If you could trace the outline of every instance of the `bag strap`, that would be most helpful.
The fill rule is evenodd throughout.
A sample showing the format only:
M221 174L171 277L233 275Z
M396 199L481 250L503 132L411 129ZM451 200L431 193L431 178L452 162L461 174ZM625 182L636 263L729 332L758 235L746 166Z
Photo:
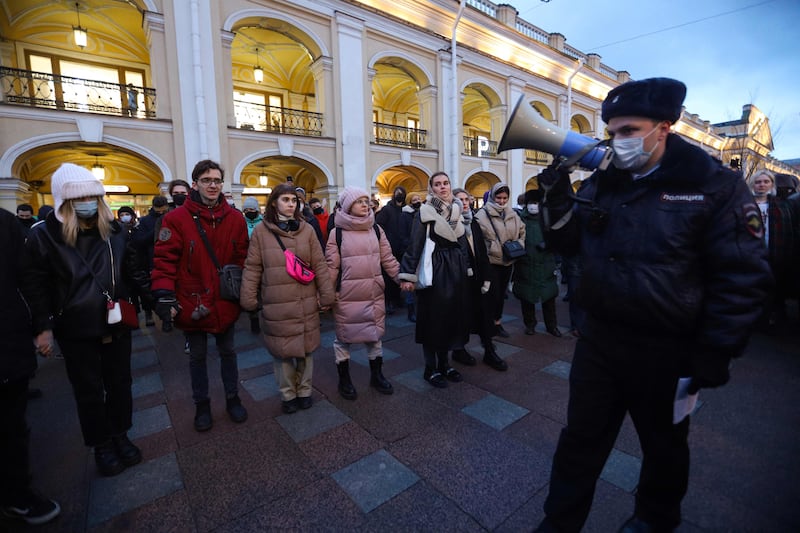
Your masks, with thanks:
M500 241L500 236L493 221L493 218L486 208L485 207L483 208L496 235L498 242ZM501 245L504 243L500 243Z
M335 238L340 258L340 265L338 271L335 289L337 292L341 290L342 272L341 257L342 229L341 227L335 227ZM380 247L380 241L381 235L379 225L374 223L373 227Z
M286 248L279 236L278 234L273 231L270 232L273 234L282 250L282 251L286 252Z
M197 226L199 234L218 272L223 271L212 248L208 240L207 235L200 222L199 218L197 214L192 214L192 218L193 218Z

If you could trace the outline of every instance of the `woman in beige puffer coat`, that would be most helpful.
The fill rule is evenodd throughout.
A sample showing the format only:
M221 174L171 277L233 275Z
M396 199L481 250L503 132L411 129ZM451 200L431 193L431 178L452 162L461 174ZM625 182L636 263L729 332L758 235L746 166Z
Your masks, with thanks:
M350 346L354 343L362 343L366 345L371 374L370 384L383 394L391 394L394 388L382 374L382 337L385 331L385 285L382 268L392 280L398 282L399 264L392 253L390 244L384 232L374 222L374 214L369 205L369 196L366 190L356 187L346 187L340 194L339 202L342 208L335 217L335 230L329 233L325 254L332 281L336 287L336 302L334 306L335 330L334 350L339 378L338 390L345 399L355 400L357 394L349 375Z
M293 184L281 184L275 188L269 198L264 222L254 229L244 266L240 302L244 309L250 311L259 309L260 323L267 349L274 358L274 372L283 401L283 411L288 414L311 407L313 361L310 354L320 346L320 310L327 310L333 303L335 295L322 249L315 232L301 217ZM288 275L286 268L286 259L277 238L315 271L315 279L308 284L303 284Z

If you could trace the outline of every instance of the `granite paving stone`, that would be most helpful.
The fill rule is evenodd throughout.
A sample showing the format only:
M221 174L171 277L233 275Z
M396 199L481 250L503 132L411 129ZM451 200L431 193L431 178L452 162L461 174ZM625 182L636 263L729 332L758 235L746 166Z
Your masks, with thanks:
M571 368L571 364L565 361L557 360L542 369L542 371L561 378L568 380Z
M271 373L251 379L242 381L241 385L254 400L259 401L279 395L279 390L274 375Z
M246 369L255 367L261 365L272 364L274 359L264 346L243 351L237 351L237 361L239 369Z
M333 474L333 478L356 503L363 512L368 513L414 484L418 481L419 477L385 450L378 451L352 464Z
M641 466L641 459L620 451L616 449L612 449L600 476L600 478L631 493L637 487Z
M158 359L155 348L150 349L144 349L137 352L133 352L131 358L131 369L134 370L144 368L158 364Z
M501 430L528 414L529 410L512 403L492 394L478 401L464 407L461 411L466 414L475 418L495 429Z
M295 442L301 442L340 425L347 423L350 419L333 405L328 401L317 401L311 409L301 410L293 414L280 416L276 418L277 421Z
M90 527L105 521L117 515L133 509L184 488L181 475L174 452L129 468L117 476L108 478L97 478L92 482L89 495L88 522Z
M129 438L133 440L147 436L171 428L172 425L167 407L164 403L150 408L134 411L132 417L133 425L131 429L128 433Z
M134 378L132 385L132 396L134 399L151 394L164 391L160 373L156 372Z

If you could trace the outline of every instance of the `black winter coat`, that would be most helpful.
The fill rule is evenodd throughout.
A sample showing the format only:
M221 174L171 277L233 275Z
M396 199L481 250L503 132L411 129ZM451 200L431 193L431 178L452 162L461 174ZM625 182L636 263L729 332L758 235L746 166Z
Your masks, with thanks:
M107 291L113 300L127 299L135 295L149 297L149 278L144 263L129 240L129 235L116 220L112 222L113 231L108 243L101 240L97 230L81 231L76 247L70 247L63 241L61 224L52 213L45 221L32 229L25 247L22 290L32 310L34 335L51 328L56 338L89 339L104 337L125 326L120 324L107 325L107 299L103 292ZM112 277L112 255L113 259L113 282Z
M375 218L375 222L381 226L384 230L391 246L393 255L400 260L408 245L411 229L412 218L404 213L402 206L398 206L392 201L376 213Z
M9 381L14 381L31 375L36 367L30 311L19 289L22 267L21 258L24 245L24 230L15 215L5 210L0 209L0 274L0 348L0 385Z
M416 274L417 266L421 258L426 239L426 231L430 227L430 237L435 243L435 250L432 256L433 270L433 286L416 291L417 303L417 318L415 334L415 342L437 350L447 350L463 347L469 339L470 322L464 319L462 313L469 308L467 271L471 266L469 262L468 242L460 221L455 232L449 225L431 206L423 205L414 220L409 244L401 262L401 271L399 278L404 281L416 282L417 278Z
M703 375L726 374L730 358L741 354L772 282L763 241L760 213L741 176L727 169L700 149L671 134L659 167L652 174L634 181L629 172L611 168L595 172L577 193L579 197L593 200L607 215L602 222L587 204L577 203L571 224L578 224L583 269L577 301L587 311L587 339L609 349L622 339L643 339L646 345L686 356L693 372Z

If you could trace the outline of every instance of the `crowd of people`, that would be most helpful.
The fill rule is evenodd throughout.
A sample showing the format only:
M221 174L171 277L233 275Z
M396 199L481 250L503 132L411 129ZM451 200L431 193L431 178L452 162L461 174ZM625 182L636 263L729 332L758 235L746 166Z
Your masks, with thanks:
M634 514L623 531L672 531L680 522L680 503L688 485L688 418L672 421L672 404L679 379L690 378L689 393L728 382L728 361L742 353L752 326L772 327L786 316L786 301L798 298L800 258L800 193L791 178L759 169L747 181L669 131L679 115L686 87L674 80L659 78L623 84L610 92L602 107L614 154L610 168L596 171L574 194L567 169L555 162L538 176L539 188L523 192L512 207L510 186L500 181L489 189L480 208L468 190L453 187L446 172L434 172L423 196L397 186L383 208L364 188L345 186L332 213L290 180L273 188L263 211L256 198L246 198L239 212L223 191L225 172L219 163L205 159L194 166L190 182L173 180L167 197L155 196L145 217L127 205L112 214L101 182L86 169L65 162L52 176L53 209L40 208L38 222L30 205L19 205L16 216L0 211L0 241L3 247L0 352L0 507L5 514L38 525L59 515L59 505L30 488L25 410L37 354L48 357L60 351L73 390L84 444L92 449L99 474L112 477L142 461L141 451L127 436L132 424L131 335L143 310L145 326L154 326L154 312L166 333L176 326L184 335L195 412L194 429L202 433L214 427L207 364L209 334L216 340L226 415L235 423L245 423L249 414L240 397L234 327L242 311L250 314L252 332L262 334L286 415L312 407L314 353L320 346L321 313L331 311L335 326L334 359L340 397L353 401L359 396L349 366L353 344L365 344L370 370L369 386L387 396L395 390L383 373L383 340L386 316L405 307L424 361L423 380L440 389L464 379L452 362L471 367L478 361L466 348L471 334L479 335L485 365L502 373L510 367L497 353L493 338L510 336L503 326L503 310L509 292L520 301L525 335L536 335L538 303L546 333L562 337L556 314L559 261L569 288L570 330L577 340L571 371L568 419L555 454L542 531L580 531L591 506L594 487L627 412L634 420L644 455Z

